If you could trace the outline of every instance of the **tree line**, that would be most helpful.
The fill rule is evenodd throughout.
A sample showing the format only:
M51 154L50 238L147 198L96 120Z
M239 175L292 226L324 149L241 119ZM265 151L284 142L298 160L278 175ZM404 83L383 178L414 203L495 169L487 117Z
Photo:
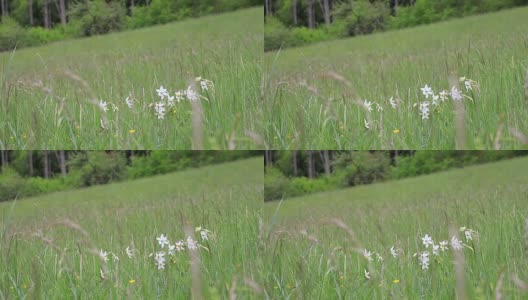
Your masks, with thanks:
M45 43L66 38L88 36L133 28L137 28L215 13L224 12L262 4L256 0L202 0L198 1L186 0L0 0L1 19L0 30L0 51Z
M0 150L0 161L1 165L0 180L0 201L36 195L55 191L101 184L156 175L196 167L262 155L262 151L131 151L67 151L63 150L53 151L49 150L29 151Z
M385 0L265 0L265 44L266 50L276 49L280 47L296 46L306 43L357 35L365 34L392 29L402 28L435 22L452 18L494 11L528 4L528 0Z
M341 188L415 176L476 164L500 160L524 155L528 155L528 151L413 151L400 151L396 150L386 151L321 151L307 150L305 151L265 151L265 201L274 200L311 193Z

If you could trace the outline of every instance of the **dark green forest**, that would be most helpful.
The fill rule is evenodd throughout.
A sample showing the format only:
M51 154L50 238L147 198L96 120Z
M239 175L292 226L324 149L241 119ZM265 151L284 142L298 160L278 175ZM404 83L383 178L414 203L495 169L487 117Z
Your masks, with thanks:
M399 151L395 150L387 151L307 151L265 151L265 201L277 200L311 193L331 190L422 175L445 170L521 156L528 155L528 151Z
M270 50L327 40L367 34L383 31L408 27L461 17L495 11L528 4L528 0L342 0L265 0L265 50Z
M57 191L91 186L162 174L197 167L262 155L262 151L63 151L16 151L0 150L1 169L0 176L0 201L4 201Z
M0 51L36 45L64 39L89 36L124 30L138 28L216 13L225 12L262 4L256 0L202 0L198 1L186 0L0 0L1 19L0 30Z

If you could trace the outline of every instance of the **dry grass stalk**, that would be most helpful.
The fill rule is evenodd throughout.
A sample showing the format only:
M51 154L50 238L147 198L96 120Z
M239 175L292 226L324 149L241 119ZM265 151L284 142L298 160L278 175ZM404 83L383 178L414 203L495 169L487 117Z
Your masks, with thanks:
M503 122L502 124L501 122L497 130L494 142L494 149L496 150L500 150L501 146L500 144L500 140L502 133L502 131L504 126Z
M191 108L192 116L191 114L192 122L192 150L203 150L203 109L200 99L195 101L191 101ZM189 88L193 90L193 91L197 93L197 88L195 80L190 80Z
M329 71L322 74L322 77L326 78L330 78L340 82L344 84L348 87L352 87L352 84L346 79L341 75L333 71Z
M356 246L359 247L359 242L353 230L349 227L341 220L337 218L332 218L322 222L326 224L330 224L334 225L343 230L347 233L349 237L351 242Z
M261 295L263 294L263 290L262 287L253 280L248 278L244 278L244 283L254 291L257 295Z
M465 108L464 104L462 100L458 101L454 101L455 124L456 132L456 150L466 150L466 135L464 119L465 119ZM459 91L461 90L457 76L452 73L449 77L449 82L451 87L455 87Z
M524 292L528 292L528 284L520 279L517 275L513 274L512 277L512 279L514 283L520 290Z
M528 252L528 219L526 219L525 222L525 247Z
M525 100L528 101L528 70L527 68L525 82L524 86L525 92Z
M456 280L456 291L457 299L464 300L468 299L466 295L465 286L465 281L464 260L464 256L462 251L458 251L453 249L454 261L455 272ZM458 233L455 227L450 226L450 235L455 237L459 239Z
M190 263L190 270L192 283L191 284L191 298L194 300L198 300L203 299L202 294L201 283L200 258L197 251L192 251L194 250L189 249ZM186 236L191 238L195 241L194 231L192 227L188 222L184 222L184 231Z
M256 133L252 131L248 130L246 130L245 133L245 135L251 139L255 144L260 145L264 145L264 141L263 137Z
M527 136L518 130L519 129L514 128L510 128L510 133L522 143L524 144L528 144L528 136Z
M236 300L236 281L235 277L233 277L232 282L231 289L230 287L229 294L229 299L232 300Z
M502 292L502 288L504 277L504 269L503 267L499 273L499 277L497 281L495 292L495 299L497 300L501 300L503 299Z

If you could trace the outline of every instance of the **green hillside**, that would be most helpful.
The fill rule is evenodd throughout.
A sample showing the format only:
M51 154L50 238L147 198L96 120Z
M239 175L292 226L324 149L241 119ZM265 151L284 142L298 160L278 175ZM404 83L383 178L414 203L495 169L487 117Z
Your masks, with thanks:
M285 49L279 52L267 52L265 56L267 79L267 101L265 106L266 138L271 148L288 149L412 149L506 149L523 147L528 133L527 96L525 89L528 61L525 54L528 37L526 33L528 6L504 11L400 30L316 44L304 47ZM437 99L435 105L430 94L426 97L421 90L426 84L438 98L443 90L449 94L446 100ZM454 85L464 95L462 100L452 100L451 91ZM422 105L428 107L427 119L421 113ZM370 113L365 105L365 98L370 104ZM456 114L461 116L457 125Z
M322 193L264 204L271 228L265 269L267 288L277 297L295 298L301 295L307 298L320 298L322 294L329 298L383 298L412 299L419 298L454 299L456 293L463 293L470 299L493 299L497 292L511 299L525 296L515 283L516 278L528 281L528 261L526 254L528 209L526 203L528 196L528 158L520 158L401 180ZM438 247L443 240L450 241L455 232L464 245L462 251L449 249L437 256L432 253L432 246L426 248L421 242L427 233ZM429 252L429 269L421 269L419 261L420 253ZM463 226L476 231L472 240L465 240L465 232L458 230ZM455 276L455 262L463 268L463 278ZM365 248L372 253L372 261L363 258ZM460 282L465 279L465 285L457 291L456 284ZM392 256L391 247L399 252L396 258ZM463 263L457 257L460 253L463 257ZM502 273L504 282L498 284ZM377 253L384 260L378 261ZM368 271L370 279L365 278Z
M238 282L231 292L243 298L256 298L259 294L244 283L245 279L258 281L262 262L255 251L257 244L258 218L263 196L263 174L262 157L196 169L138 180L59 193L0 204L1 225L0 230L0 292L1 298L85 298L96 299L121 298L189 298L200 294L207 299L228 298L233 281ZM167 246L162 249L155 238L166 235L172 245L192 234L201 246L196 250L177 252L169 257ZM165 251L166 263L164 269L158 270L153 256L148 254ZM195 227L207 229L208 240L203 239ZM108 253L107 263L99 255L101 250ZM198 267L197 275L191 275L191 264ZM127 247L134 255L128 258ZM120 259L114 262L114 254Z
M0 99L0 145L5 149L121 149L128 148L155 149L188 149L192 147L209 149L228 148L242 149L262 147L258 137L262 132L262 111L258 103L262 64L262 46L263 19L261 7L238 11L136 30L82 39L58 42L40 47L20 49L15 53L0 53ZM192 101L188 97L177 102L176 92L186 90L190 87L201 99ZM161 85L165 88L175 105L170 104L166 95L162 100L156 91ZM158 119L155 103L164 102L164 119ZM210 81L206 90L194 79L199 76ZM106 102L106 113L100 105L101 101ZM203 136L192 134L192 128ZM126 101L128 96L131 102L131 109Z

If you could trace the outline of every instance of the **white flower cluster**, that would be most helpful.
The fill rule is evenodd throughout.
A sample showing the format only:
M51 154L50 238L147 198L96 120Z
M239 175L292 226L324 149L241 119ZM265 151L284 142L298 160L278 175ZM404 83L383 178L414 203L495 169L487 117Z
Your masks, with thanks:
M199 94L205 92L214 91L214 83L207 79L200 77L196 77L194 80L199 87L199 91L195 91L191 84L184 90L178 90L171 94L164 86L161 86L155 90L160 100L148 105L154 108L154 112L158 119L159 120L164 119L167 111L176 106L176 104L186 99L190 101L197 101L201 99L210 100L205 96ZM115 112L119 111L119 107L114 103L100 99L98 105L98 106L105 114L109 112L110 108ZM130 110L134 109L135 103L134 99L130 96L127 96L124 101L126 105ZM106 130L106 122L101 118L100 120L101 128Z
M158 270L165 269L166 261L166 256L174 257L178 253L188 249L195 252L200 247L207 249L207 248L201 245L195 240L189 236L183 240L176 241L172 244L166 235L162 234L158 237L155 237L161 249L167 248L167 250L158 251L149 255L149 257L154 256L155 265L157 266ZM195 231L200 234L200 238L202 242L209 241L215 238L213 232L201 227L196 227ZM119 262L119 256L115 253L105 251L101 248L99 255L103 262L107 263L111 257L114 262ZM127 246L124 252L129 259L134 259L138 251ZM104 275L102 272L102 278Z
M418 263L422 270L428 270L431 263L431 258L442 255L451 248L454 251L461 251L465 247L470 248L470 246L466 245L460 240L456 236L452 236L450 240L443 240L436 243L429 234L425 234L421 239L421 243L425 248L424 250L413 254L412 257L417 258ZM364 258L366 259L369 264L375 261L383 264L384 260L380 253L370 251L364 248L361 253ZM466 242L474 240L478 237L478 232L464 226L459 229L464 235ZM405 253L401 248L392 245L389 250L393 259L397 259ZM371 279L371 273L366 268L364 271L364 275L366 279Z
M430 263L430 255L437 256L449 249L449 244L454 251L458 251L462 250L464 245L456 236L452 236L450 240L446 240L440 241L437 245L434 241L430 235L426 234L421 238L423 246L427 249L431 246L431 252L427 250L413 254L415 255L412 256L417 257L422 270L428 270ZM477 232L471 229L465 227L461 227L460 231L464 233L467 242L478 236Z
M202 96L189 85L186 90L181 90L175 91L173 95L163 86L156 90L157 95L160 97L160 101L154 103L154 107L155 115L160 119L164 119L166 112L166 107L171 108L175 106L176 102L180 102L185 99L192 101L198 101L200 98L209 99L203 96ZM214 89L214 85L212 81L205 79L201 77L196 77L195 80L199 85L202 92L208 91Z
M472 98L464 94L454 86L452 87L450 91L446 90L442 90L437 94L433 91L431 87L426 84L423 88L419 88L427 100L431 96L431 102L427 101L423 101L418 103L419 114L422 118L422 120L429 119L430 113L430 105L435 107L439 106L441 102L445 102L449 97L454 101L461 101L465 97L472 99ZM480 91L480 86L478 82L472 80L462 76L459 80L465 85L466 92L473 91L474 88Z
M184 240L175 241L173 245L169 240L167 236L162 234L156 238L160 247L163 249L167 246L167 252L163 251L157 251L154 256L155 264L157 266L158 270L165 269L166 261L165 255L173 257L178 253L186 249L186 248L192 251L198 250L200 246L201 247L206 248L201 245L195 240L189 236ZM197 227L195 231L200 233L200 237L202 241L207 241L215 236L211 231L201 227Z

